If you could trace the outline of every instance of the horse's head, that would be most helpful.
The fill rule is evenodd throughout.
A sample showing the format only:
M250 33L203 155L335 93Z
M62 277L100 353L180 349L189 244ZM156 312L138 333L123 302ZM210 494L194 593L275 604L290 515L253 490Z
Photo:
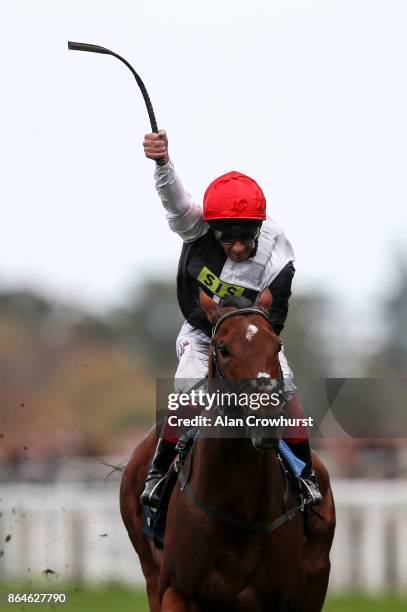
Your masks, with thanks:
M200 295L200 303L209 321L212 325L212 338L209 359L209 370L208 375L210 379L217 378L250 381L251 393L260 392L281 391L281 372L278 354L281 348L280 340L273 330L268 318L272 303L272 295L267 288L261 295L257 303L253 305L240 298L225 298L219 305L202 291ZM269 448L274 447L278 438L278 434L267 440L257 427L252 430L252 441L257 448ZM272 413L276 416L281 414L282 407L280 403L277 409L270 408L258 411L259 416ZM249 385L243 385L247 394Z
M214 365L214 358L224 378L241 379L259 379L259 382L268 378L275 379L280 378L280 368L278 356L281 346L280 340L274 332L268 319L268 315L272 304L272 295L267 288L261 295L256 305L249 304L240 298L225 298L219 305L201 290L200 297L200 302L213 329L209 374L210 378L215 376Z

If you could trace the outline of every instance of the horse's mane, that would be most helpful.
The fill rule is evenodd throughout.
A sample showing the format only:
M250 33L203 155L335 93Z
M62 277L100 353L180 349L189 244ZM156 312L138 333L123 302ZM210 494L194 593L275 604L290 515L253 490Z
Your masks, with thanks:
M202 307L198 304L196 308L191 313L187 321L194 327L199 329L204 332L207 336L211 337L212 326L208 320L205 312ZM225 308L232 307L237 309L248 308L254 304L246 297L232 296L233 295L227 296L221 299L219 303L219 308Z

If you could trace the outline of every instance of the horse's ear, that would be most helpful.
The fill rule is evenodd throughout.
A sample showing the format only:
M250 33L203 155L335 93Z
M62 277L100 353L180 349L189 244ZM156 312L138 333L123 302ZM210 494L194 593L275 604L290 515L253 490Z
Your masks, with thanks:
M270 311L272 306L273 298L271 293L269 289L267 287L261 294L257 302L257 304L258 304L263 307L266 311Z
M205 312L210 323L214 323L213 322L216 312L218 308L218 304L211 298L201 289L199 291L199 301L201 306Z

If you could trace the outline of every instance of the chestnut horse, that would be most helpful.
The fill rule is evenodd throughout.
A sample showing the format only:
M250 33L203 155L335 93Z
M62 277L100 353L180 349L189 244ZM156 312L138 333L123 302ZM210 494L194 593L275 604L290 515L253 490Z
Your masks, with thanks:
M273 450L258 450L249 438L219 439L199 438L195 446L189 496L177 482L169 504L163 551L156 550L152 540L143 533L142 509L139 499L157 441L154 428L136 448L123 474L120 496L121 513L131 541L139 557L146 582L149 605L152 612L219 612L223 611L252 612L321 612L326 594L330 568L329 554L335 527L335 509L327 471L314 453L314 465L324 500L315 510L308 511L306 535L303 514L297 511L298 491L293 483L284 479L279 458ZM226 378L255 379L267 372L273 379L280 379L278 354L280 342L264 315L271 307L271 294L267 289L253 308L245 309L240 315L238 309L222 308L202 292L200 302L210 322L215 325L209 357L209 380L221 374ZM184 473L189 473L191 454L184 465ZM287 509L294 509L289 521L286 514Z

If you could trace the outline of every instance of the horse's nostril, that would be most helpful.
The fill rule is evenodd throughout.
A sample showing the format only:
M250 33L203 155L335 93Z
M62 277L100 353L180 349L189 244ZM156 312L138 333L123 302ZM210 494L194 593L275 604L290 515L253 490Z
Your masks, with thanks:
M270 375L266 373L259 373L256 379L251 381L251 383L254 388L266 390L272 390L274 389L276 385L276 380L272 379Z

